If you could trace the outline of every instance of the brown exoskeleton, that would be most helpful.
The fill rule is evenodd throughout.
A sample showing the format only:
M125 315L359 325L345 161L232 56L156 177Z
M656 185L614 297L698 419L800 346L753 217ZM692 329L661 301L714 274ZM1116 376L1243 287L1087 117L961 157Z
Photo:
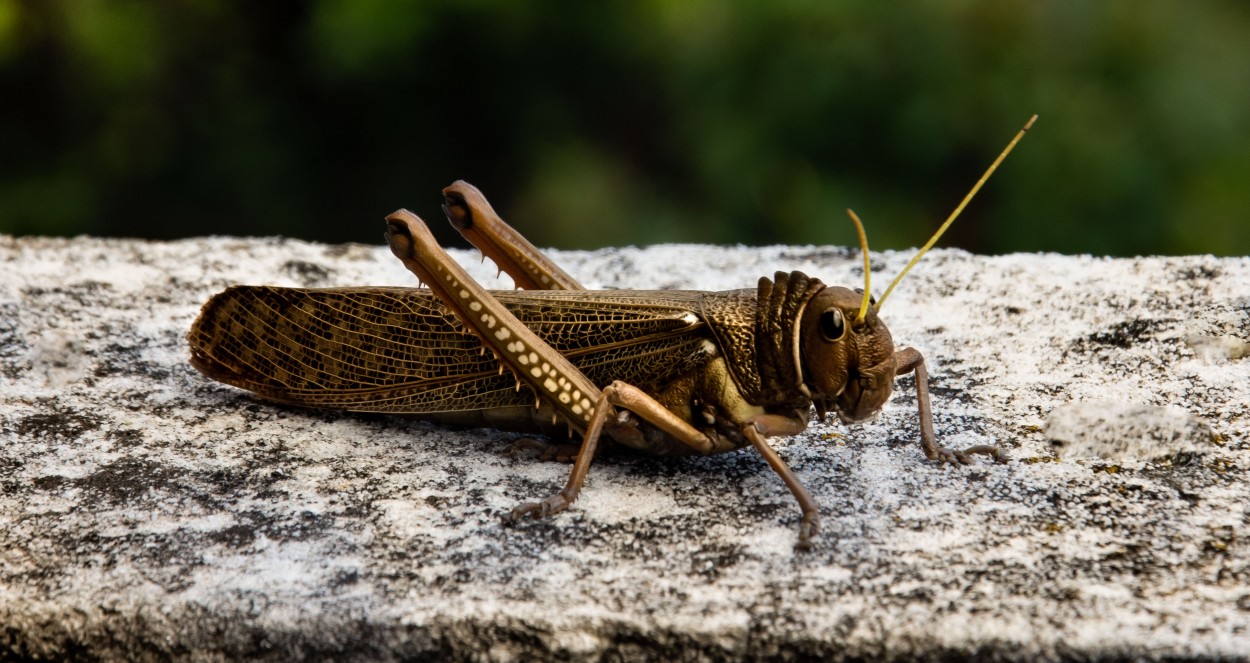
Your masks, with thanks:
M890 291L949 225L1036 118L1017 135L938 232L876 303L869 299L867 244L860 221L852 214L864 248L865 290L828 286L797 271L760 279L756 289L725 291L587 291L501 220L477 189L461 181L444 189L446 215L465 237L513 277L521 291L486 291L443 251L420 219L403 209L387 217L386 239L392 251L428 288L365 287L312 289L247 286L229 288L207 302L189 334L193 365L207 376L280 402L353 411L409 414L440 422L546 432L563 427L583 434L566 487L542 501L522 504L508 513L507 520L546 516L564 510L576 499L603 435L627 447L658 455L714 454L752 446L766 459L797 499L803 514L797 546L806 548L818 528L819 506L765 439L797 434L806 428L813 405L821 419L830 409L848 423L873 417L889 399L895 376L915 371L923 453L933 461L968 464L973 453L1003 459L995 447L980 446L958 451L938 446L933 428L924 358L915 348L897 349L878 313Z

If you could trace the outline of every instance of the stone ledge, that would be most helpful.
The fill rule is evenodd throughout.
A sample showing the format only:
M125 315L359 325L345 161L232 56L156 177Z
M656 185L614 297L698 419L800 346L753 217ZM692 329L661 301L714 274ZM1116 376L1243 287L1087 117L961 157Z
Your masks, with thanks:
M929 360L938 433L951 446L996 442L1014 461L946 470L924 461L917 448L913 381L905 378L881 417L862 425L819 424L776 446L821 503L824 529L814 552L793 551L798 512L784 486L754 452L672 461L615 454L598 461L582 498L565 515L520 527L502 527L497 517L519 501L550 493L562 484L568 467L500 456L511 435L489 430L452 430L416 421L277 407L204 379L187 365L184 334L204 300L231 283L308 286L411 285L413 281L383 247L327 246L287 240L212 238L174 242L0 237L0 658L263 658L530 660L807 658L1243 658L1250 653L1250 360L1215 350L1250 340L1250 260L1203 257L1111 259L1049 255L976 256L949 250L933 252L890 299L883 314L899 344L916 346ZM555 254L568 271L592 287L729 289L747 287L776 270L801 269L830 283L859 284L856 251L833 247L658 247ZM1063 407L1062 434L1080 441L1057 458L1046 433L1049 415ZM455 256L492 287L511 287L466 251ZM894 275L909 255L874 254L878 280Z

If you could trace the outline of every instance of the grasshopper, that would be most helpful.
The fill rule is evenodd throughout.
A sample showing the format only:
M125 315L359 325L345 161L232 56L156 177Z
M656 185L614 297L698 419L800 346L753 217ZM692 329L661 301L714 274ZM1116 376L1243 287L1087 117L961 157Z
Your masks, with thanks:
M863 250L865 282L862 291L827 285L798 271L760 278L756 288L723 292L587 290L505 223L477 189L461 180L444 189L444 211L452 225L515 280L518 291L486 291L439 246L422 220L404 209L387 216L385 238L395 256L428 288L364 287L308 289L255 286L234 286L209 299L188 334L192 365L206 376L281 403L352 411L414 415L436 422L551 434L562 429L582 436L565 488L541 501L522 503L504 516L506 521L545 517L566 510L577 498L602 438L656 455L716 454L753 446L797 499L802 514L796 547L806 550L819 528L819 508L811 494L768 443L768 437L796 435L806 429L813 407L822 422L831 408L845 424L873 417L890 397L895 376L915 372L921 448L928 460L967 465L975 453L1005 460L993 445L954 450L936 444L924 358L914 347L896 350L890 333L878 314L890 292L949 226L1036 119L1035 115L1016 135L937 232L878 300L872 299L867 241L861 221L849 210Z

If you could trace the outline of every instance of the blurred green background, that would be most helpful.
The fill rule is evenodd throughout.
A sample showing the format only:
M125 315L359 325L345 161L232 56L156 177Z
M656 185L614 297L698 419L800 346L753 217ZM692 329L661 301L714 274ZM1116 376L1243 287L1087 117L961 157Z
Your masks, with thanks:
M1041 119L943 242L978 252L1049 251L1107 254L1250 253L1250 5L1242 1L1000 2L852 2L661 0L516 2L509 0L0 0L0 233L170 238L203 234L286 235L312 240L380 243L381 216L402 205L430 220L447 243L456 244L439 211L441 187L460 177L480 186L501 213L540 246L575 248L665 242L854 244L844 209L852 206L865 219L874 248L904 248L921 244L1032 112Z

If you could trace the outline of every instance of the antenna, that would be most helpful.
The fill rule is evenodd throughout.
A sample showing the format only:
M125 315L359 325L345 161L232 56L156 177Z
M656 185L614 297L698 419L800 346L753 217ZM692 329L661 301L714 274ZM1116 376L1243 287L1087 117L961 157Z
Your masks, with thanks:
M1034 114L989 167L956 208L937 231L911 260L902 271L891 283L877 303L878 310L895 287L912 268L919 262L922 257L937 241L964 209L968 203L1035 122L1038 116Z
M870 261L868 244L864 227L860 219L852 209L846 211L854 223L858 234L863 255L865 284L863 291L863 295L859 312L854 321L856 326L863 324L870 303L871 293Z

